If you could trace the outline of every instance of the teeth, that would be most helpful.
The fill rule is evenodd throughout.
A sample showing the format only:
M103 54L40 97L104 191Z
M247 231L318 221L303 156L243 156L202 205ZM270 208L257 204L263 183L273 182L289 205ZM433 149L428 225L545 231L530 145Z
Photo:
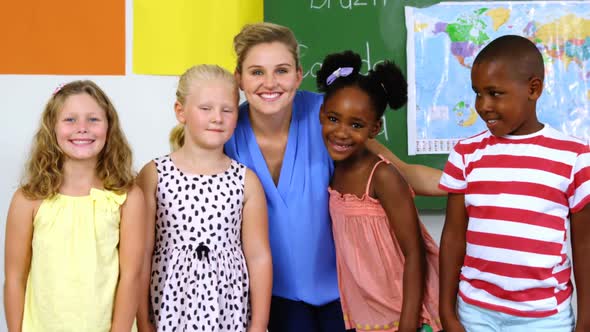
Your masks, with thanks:
M271 99L276 98L281 94L277 93L264 93L260 94L261 97L267 99Z
M332 143L335 149L335 150L342 151L349 149L352 145L353 144L348 145L344 145L335 143Z
M72 143L76 145L82 145L91 143L91 141L89 140L73 140Z
M497 122L497 120L487 120L488 123L492 124Z

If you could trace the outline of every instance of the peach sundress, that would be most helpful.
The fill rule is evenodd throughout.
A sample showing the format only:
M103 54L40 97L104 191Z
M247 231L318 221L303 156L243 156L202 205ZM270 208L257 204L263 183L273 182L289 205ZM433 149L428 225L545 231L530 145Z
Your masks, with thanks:
M390 332L398 330L402 305L404 256L389 224L388 218L379 201L369 196L369 189L375 169L383 162L390 163L380 156L382 160L376 163L369 177L365 192L362 198L352 194L342 194L330 188L330 213L336 250L339 287L346 328L350 329L354 328L358 331L374 331ZM426 249L426 285L421 316L421 322L430 326L435 332L442 329L438 312L438 247L421 222L420 226Z

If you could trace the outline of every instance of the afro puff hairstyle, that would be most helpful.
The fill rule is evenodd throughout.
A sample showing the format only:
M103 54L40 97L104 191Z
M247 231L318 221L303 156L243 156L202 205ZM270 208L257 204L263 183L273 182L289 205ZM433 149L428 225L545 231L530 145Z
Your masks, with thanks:
M335 53L327 55L324 60L320 69L316 74L316 82L319 91L324 93L324 103L337 91L343 88L352 86L357 87L366 93L372 100L377 118L382 116L387 106L395 110L400 108L406 104L407 100L407 82L400 68L393 61L385 61L378 64L365 75L361 74L362 61L360 55L349 50L339 53ZM328 78L337 71L343 68L352 68L352 72L346 76L341 75L328 84Z

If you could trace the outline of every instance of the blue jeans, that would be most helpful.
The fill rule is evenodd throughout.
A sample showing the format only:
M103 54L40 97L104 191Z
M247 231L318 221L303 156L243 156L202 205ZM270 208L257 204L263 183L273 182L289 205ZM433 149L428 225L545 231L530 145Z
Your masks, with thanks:
M270 332L345 332L343 316L339 299L322 306L315 306L299 301L294 301L280 297L273 296L271 302L270 316L268 330ZM348 330L350 332L355 330Z
M533 331L538 332L570 332L574 330L575 324L575 320L571 306L568 309L548 317L538 318L521 317L486 309L466 303L458 296L458 315L461 323L467 332L529 332Z

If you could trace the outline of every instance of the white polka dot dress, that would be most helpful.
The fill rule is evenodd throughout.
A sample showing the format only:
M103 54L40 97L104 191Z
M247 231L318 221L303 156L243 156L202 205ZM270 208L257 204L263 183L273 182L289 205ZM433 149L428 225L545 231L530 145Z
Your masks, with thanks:
M246 167L233 159L227 171L213 175L202 175L186 174L175 167L169 156L154 159L158 175L155 246L152 260L151 283L151 301L158 331L179 331L233 332L246 330L249 316L248 303L249 281L241 244L241 225Z

